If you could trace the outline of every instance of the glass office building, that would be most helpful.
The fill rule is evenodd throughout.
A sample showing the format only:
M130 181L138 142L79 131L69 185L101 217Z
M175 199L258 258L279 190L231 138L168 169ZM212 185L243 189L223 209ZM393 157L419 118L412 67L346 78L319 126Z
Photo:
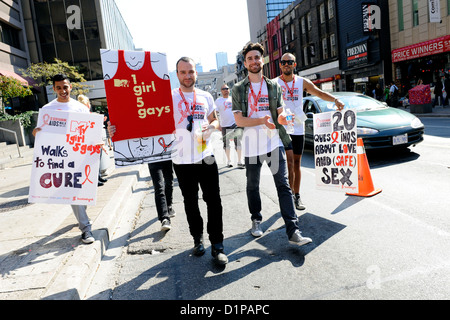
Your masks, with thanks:
M36 42L28 44L36 47L29 50L36 53L32 62L44 62L53 63L56 58L78 67L88 81L99 80L103 79L100 52L101 48L112 49L135 50L132 37L118 9L114 0L31 0L31 6L32 18Z
M295 1L283 0L266 0L267 21L267 23L268 23L273 20L276 16L290 5L290 4Z

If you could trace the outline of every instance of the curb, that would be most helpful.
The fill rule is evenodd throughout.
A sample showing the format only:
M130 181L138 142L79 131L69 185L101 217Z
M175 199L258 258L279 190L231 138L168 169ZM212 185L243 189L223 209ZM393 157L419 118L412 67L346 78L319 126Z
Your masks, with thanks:
M41 298L44 300L81 300L85 295L90 283L105 252L111 241L111 236L119 221L128 200L139 180L143 175L142 171L146 169L147 165L141 164L134 170L128 171L129 176L125 177L117 190L112 194L108 203L104 206L99 215L93 224L93 234L96 242L88 245L77 246L72 255L65 260L57 272L57 275L46 289Z

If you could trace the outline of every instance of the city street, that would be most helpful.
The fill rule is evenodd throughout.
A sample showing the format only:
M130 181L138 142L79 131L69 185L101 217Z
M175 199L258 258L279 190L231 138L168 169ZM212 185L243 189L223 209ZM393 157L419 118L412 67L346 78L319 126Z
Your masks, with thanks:
M229 259L229 264L221 268L214 265L206 232L206 207L201 199L200 204L205 223L205 238L206 254L201 257L191 256L193 241L189 234L180 191L176 182L174 192L176 217L172 219L172 230L165 234L160 231L160 224L157 218L152 185L148 178L141 181L135 192L147 192L138 211L130 210L123 215L122 220L92 282L85 299L102 300L160 300L249 300L346 299L356 300L377 299L448 299L450 295L450 222L448 216L450 180L450 118L421 118L426 127L425 141L405 152L371 152L367 154L374 187L383 189L381 193L370 198L351 196L341 193L317 189L315 185L313 152L307 148L303 156L301 194L307 210L299 211L302 235L313 238L312 243L299 248L288 243L273 181L265 164L261 182L261 195L263 203L263 237L254 239L249 232L251 225L245 190L245 170L225 167L224 154L217 136L215 146L219 168L224 221L225 249Z

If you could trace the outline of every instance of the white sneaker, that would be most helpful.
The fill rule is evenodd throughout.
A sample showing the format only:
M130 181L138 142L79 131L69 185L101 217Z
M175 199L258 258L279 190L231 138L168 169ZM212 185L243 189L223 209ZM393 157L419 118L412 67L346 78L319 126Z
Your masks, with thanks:
M161 223L161 231L169 231L171 228L171 224L169 220L168 219L164 219Z
M254 237L261 237L263 234L263 232L260 227L261 221L257 220L252 220L252 224L251 233Z
M312 242L312 239L307 237L303 237L300 232L299 230L296 230L292 236L290 237L289 242L292 244L297 244L295 245L301 246Z

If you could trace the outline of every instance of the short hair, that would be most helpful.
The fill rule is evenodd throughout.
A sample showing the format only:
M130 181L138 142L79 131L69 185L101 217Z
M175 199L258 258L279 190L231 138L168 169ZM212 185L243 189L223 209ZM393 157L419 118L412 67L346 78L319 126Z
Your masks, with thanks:
M70 83L70 79L64 74L57 74L52 77L53 86L56 83L54 82L68 80Z
M256 50L260 52L262 57L264 54L264 47L259 43L253 43L249 42L251 43L246 44L243 49L243 54L244 60L245 60L247 53L251 51Z
M176 72L178 72L178 65L180 61L186 62L188 63L192 63L195 67L195 62L192 58L186 57L182 57L177 61L176 66Z
M80 94L77 99L79 102L87 106L89 106L89 98L87 96Z

